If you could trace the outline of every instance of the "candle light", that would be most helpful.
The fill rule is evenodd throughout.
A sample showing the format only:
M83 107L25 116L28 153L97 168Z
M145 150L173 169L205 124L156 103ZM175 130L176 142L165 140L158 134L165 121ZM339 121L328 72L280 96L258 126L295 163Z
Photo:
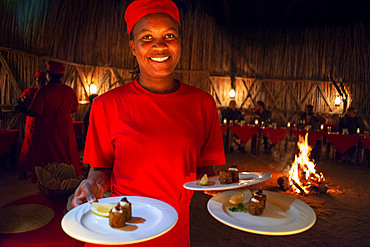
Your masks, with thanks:
M223 124L226 125L227 123L227 119L225 117L223 120Z
M255 125L258 125L259 122L257 118L255 121Z
M290 129L291 124L289 121L287 124L288 129L289 127Z
M360 134L360 130L361 132L360 128L357 128L357 132L356 130L357 134Z
M325 125L321 124L320 129L323 130L324 130L324 126Z

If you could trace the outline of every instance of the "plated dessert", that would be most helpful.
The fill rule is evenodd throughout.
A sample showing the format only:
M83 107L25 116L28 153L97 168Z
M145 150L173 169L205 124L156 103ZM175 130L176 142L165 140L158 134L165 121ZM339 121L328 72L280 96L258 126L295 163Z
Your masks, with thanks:
M100 203L96 202L92 204L92 208L91 209L93 213L100 216L107 217L109 218L109 223L110 227L115 228L120 228L126 225L126 222L130 221L132 218L132 206L131 202L128 201L127 197L123 197L116 205L108 203Z
M315 213L311 207L302 201L284 194L265 190L261 191L241 191L229 190L220 193L211 198L207 204L208 212L217 220L224 224L242 231L259 234L280 236L296 234L307 230L315 224L316 218ZM248 205L256 200L252 206ZM233 203L229 201L233 199ZM261 209L263 209L261 214Z
M249 190L244 190L232 196L231 196L229 201L233 206L229 208L230 211L235 212L247 212L253 216L257 216L262 215L264 208L265 210L266 202L266 195L262 193L264 192L262 190L254 191L253 193Z
M239 172L235 166L230 168L226 169L220 171L218 176L214 176L208 177L207 173L199 180L189 181L184 183L184 188L191 190L201 191L208 190L226 190L240 188L263 182L271 178L271 174L260 172Z
M127 199L125 196L124 198L122 198L120 202L118 202L116 206L109 211L109 225L113 228L120 228L124 226L132 217L132 211L131 204Z
M239 173L238 168L235 167L237 166L233 166L233 167L226 169L221 170L219 173L219 180L221 184L226 184L239 183Z
M160 236L167 232L175 225L178 220L178 215L175 209L170 205L162 201L151 198L139 196L126 196L126 201L123 196L109 197L99 199L99 201L91 204L85 203L68 211L64 216L61 223L63 231L70 236L83 242L106 245L118 245L131 244L145 241ZM122 214L114 215L111 220L117 220L122 225L122 218L124 217L124 226L120 228L114 228L109 225L109 212L112 208L116 207L118 203ZM131 215L132 219L127 221ZM130 208L131 205L131 210L125 210Z

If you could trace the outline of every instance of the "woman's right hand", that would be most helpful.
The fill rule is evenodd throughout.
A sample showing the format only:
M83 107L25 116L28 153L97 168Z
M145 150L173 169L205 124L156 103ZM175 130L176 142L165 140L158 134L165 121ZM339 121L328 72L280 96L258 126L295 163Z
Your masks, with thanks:
M104 190L103 186L99 184L94 180L90 178L88 178L83 180L77 188L74 194L74 197L71 203L71 207L74 208L82 204L87 202L91 203L97 201L97 199L103 198L104 194Z

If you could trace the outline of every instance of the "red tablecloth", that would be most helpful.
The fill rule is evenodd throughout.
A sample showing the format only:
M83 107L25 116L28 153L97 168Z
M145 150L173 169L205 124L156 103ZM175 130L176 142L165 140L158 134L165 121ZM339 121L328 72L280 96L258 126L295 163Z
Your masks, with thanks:
M82 136L83 127L84 123L83 121L74 121L73 124L74 124L74 128L75 136L79 136L78 137Z
M251 138L259 132L260 128L257 126L231 126L230 129L234 132L236 136L238 136L242 143L246 144Z
M226 134L227 130L229 127L228 125L223 125L221 126L222 134L222 135Z
M276 145L283 140L289 135L289 129L277 128L278 129L270 128L266 128L262 129L262 131L269 139L274 145Z
M308 144L311 145L313 144L323 136L325 134L321 131L308 131ZM298 138L300 136L306 137L305 136L307 132L306 130L302 130L292 129L291 131L294 136Z
M343 154L344 153L350 148L355 145L359 142L360 138L358 135L349 135L335 134L331 134L325 133L325 135L327 139L330 143L334 145L334 146L339 152Z
M366 148L370 150L370 138L367 138L361 137L361 141L363 142L366 147Z
M61 225L61 220L64 214L63 213L67 203L63 201L59 202L53 202L44 196L40 194L32 196L26 197L16 201L10 203L4 206L5 207L16 205L31 204L38 204L47 206L54 210L55 215L50 223L38 229L22 233L0 234L0 246L3 247L72 247L79 247L85 244L70 237L62 230Z
M0 129L0 158L1 158L7 153L9 149L12 145L17 139L20 131L19 130L7 129Z

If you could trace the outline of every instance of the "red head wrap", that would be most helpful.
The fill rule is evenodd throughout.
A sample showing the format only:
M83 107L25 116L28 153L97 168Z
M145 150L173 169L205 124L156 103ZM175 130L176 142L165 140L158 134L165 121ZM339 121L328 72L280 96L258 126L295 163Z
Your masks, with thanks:
M65 70L65 69L64 65L58 62L53 61L49 61L51 62L48 62L47 66L47 70L49 73L56 74L63 74Z
M133 27L141 18L149 14L156 13L165 13L169 15L174 19L180 24L179 15L179 11L176 5L170 0L136 0L130 4L127 8L125 14L125 18L127 25L127 32L129 35Z
M46 72L36 72L35 74L35 78L39 77L42 78L46 78Z

